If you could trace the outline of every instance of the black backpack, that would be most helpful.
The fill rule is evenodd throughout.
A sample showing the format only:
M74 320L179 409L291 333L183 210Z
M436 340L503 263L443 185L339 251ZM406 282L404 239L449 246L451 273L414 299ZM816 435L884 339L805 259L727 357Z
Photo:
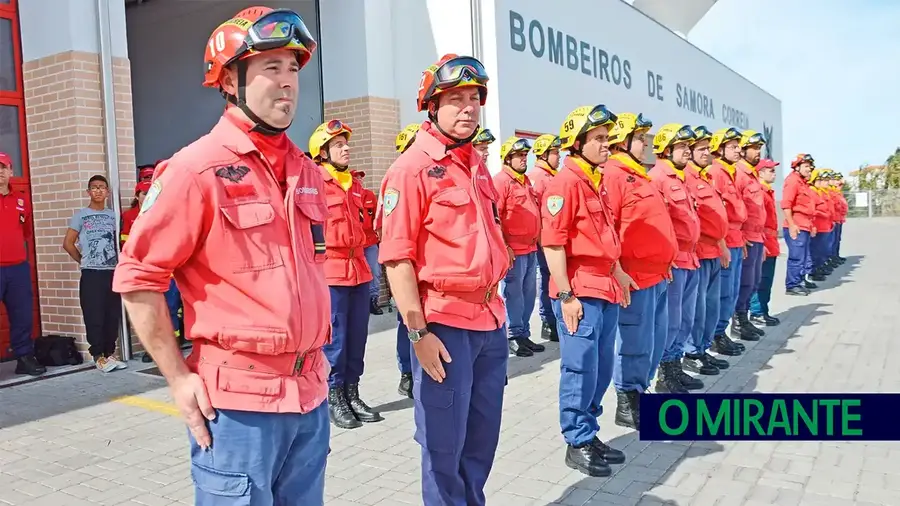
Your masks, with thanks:
M83 363L83 357L78 351L73 337L54 335L39 336L35 341L35 356L38 362L45 366L55 366L78 365Z

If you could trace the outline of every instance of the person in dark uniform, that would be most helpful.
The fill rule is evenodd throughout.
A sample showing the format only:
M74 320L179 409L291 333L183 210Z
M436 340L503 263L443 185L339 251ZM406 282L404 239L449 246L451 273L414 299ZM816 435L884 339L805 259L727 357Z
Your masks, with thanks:
M33 299L31 269L28 259L28 245L33 244L32 223L29 200L27 192L11 189L10 182L13 172L11 158L5 153L0 152L0 298L5 306L9 320L11 347L17 362L15 373L36 376L46 373L46 368L37 361L34 355L33 332Z

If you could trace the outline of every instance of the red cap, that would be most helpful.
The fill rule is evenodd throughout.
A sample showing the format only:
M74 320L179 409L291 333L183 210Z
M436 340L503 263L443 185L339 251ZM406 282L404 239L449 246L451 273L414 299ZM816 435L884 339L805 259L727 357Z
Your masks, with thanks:
M135 193L136 197L139 193L148 193L151 187L151 183L147 181L141 181L143 182L138 182L135 187Z
M774 168L779 166L781 164L778 162L776 162L770 159L762 159L756 166L757 170L769 168Z
M152 178L154 173L155 169L154 167L146 167L148 168L141 169L139 173L139 178L142 179L149 177Z
M12 162L10 157L7 153L1 152L0 153L0 163L9 167L12 167Z

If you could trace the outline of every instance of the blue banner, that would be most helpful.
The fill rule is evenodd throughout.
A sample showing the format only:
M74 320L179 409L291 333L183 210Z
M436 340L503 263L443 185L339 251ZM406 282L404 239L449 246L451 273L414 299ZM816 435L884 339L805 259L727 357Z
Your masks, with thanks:
M752 441L772 440L777 441L900 441L900 429L892 415L894 407L900 405L900 394L767 394L761 393L717 394L642 394L640 402L641 422L640 440L652 441L693 440Z

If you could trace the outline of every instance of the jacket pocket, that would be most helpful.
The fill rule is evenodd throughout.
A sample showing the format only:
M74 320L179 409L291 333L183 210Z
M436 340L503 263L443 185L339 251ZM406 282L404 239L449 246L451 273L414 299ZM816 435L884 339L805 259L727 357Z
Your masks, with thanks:
M297 202L297 207L299 211L308 221L309 234L301 226L301 247L305 258L313 260L316 263L324 263L326 258L325 222L328 215L327 207L316 201L308 202Z
M230 237L228 243L234 247L222 253L229 258L234 272L239 273L265 270L283 266L283 260L276 236L275 211L272 205L267 201L256 201L225 205L220 207L220 211L231 227L225 227L226 234Z
M288 335L286 330L278 328L254 327L225 327L220 330L218 338L219 344L226 349L249 353L274 356L285 353L287 349Z

